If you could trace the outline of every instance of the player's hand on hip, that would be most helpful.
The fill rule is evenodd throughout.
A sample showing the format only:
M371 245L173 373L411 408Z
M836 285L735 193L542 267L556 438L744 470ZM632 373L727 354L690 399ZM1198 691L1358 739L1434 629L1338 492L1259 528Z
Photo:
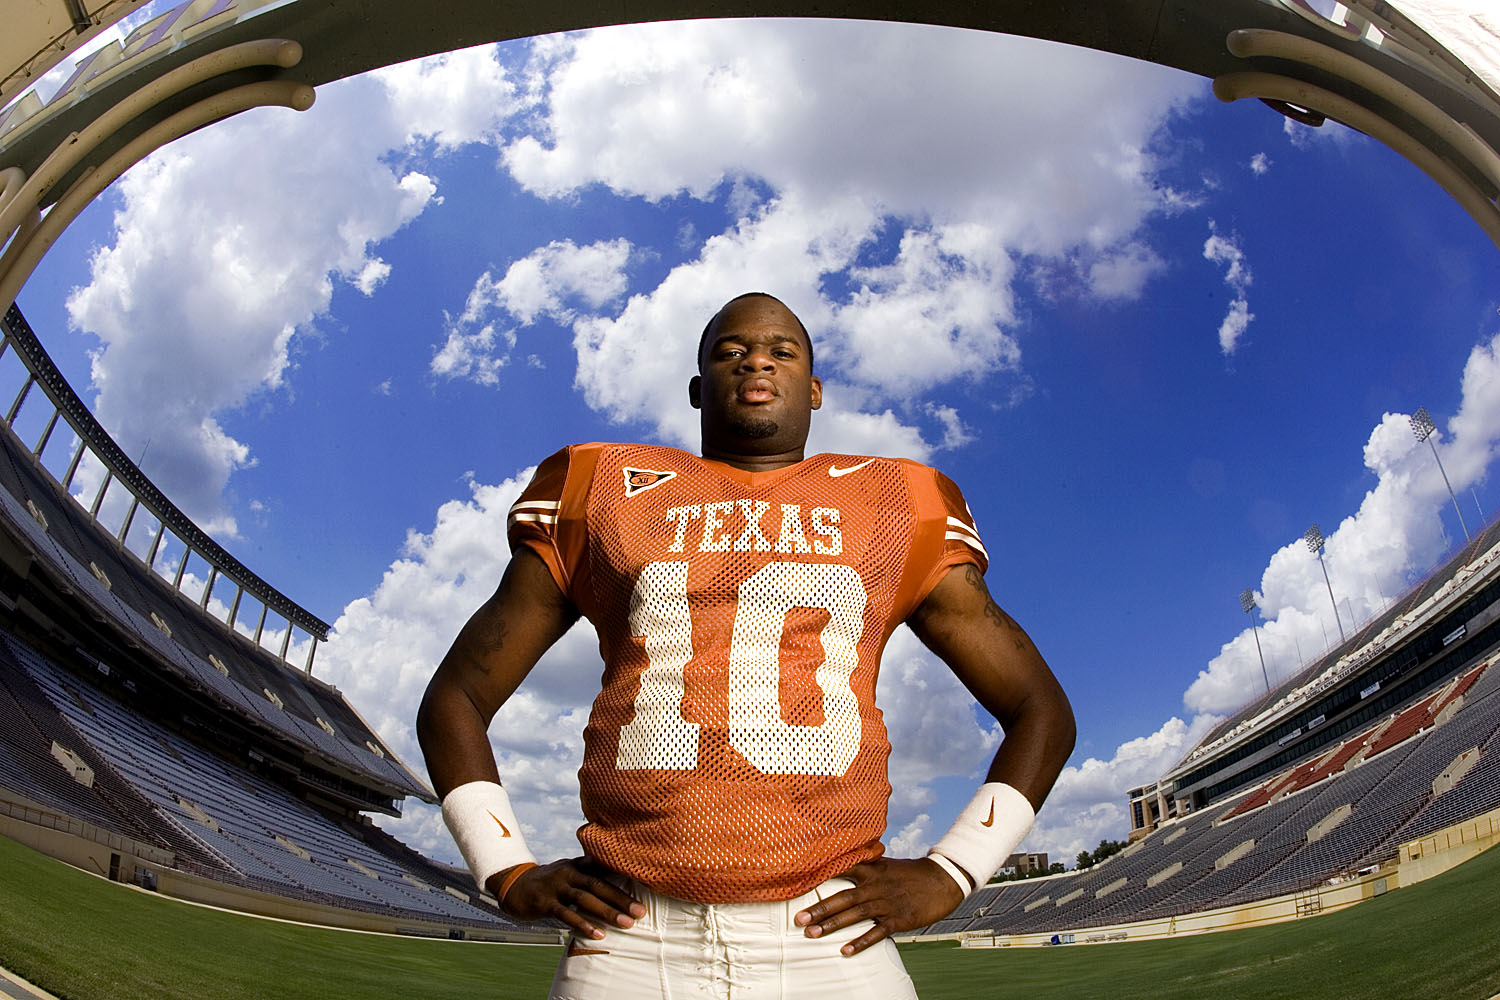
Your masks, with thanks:
M613 872L589 857L562 860L527 870L516 879L506 894L502 909L510 916L524 922L552 918L562 921L575 931L593 939L603 939L605 926L630 927L647 912L643 904L607 879Z
M839 892L797 913L794 918L808 937L818 937L865 920L874 920L875 926L841 948L843 955L853 955L896 933L926 926L951 913L964 897L952 878L936 863L927 859L900 859L880 858L852 868L841 876L855 882L854 887Z

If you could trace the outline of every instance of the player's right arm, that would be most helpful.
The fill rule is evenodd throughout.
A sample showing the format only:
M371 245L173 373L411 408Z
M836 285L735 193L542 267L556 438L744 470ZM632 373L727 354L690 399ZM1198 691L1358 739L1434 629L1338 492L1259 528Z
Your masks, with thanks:
M445 799L452 790L472 782L500 782L487 734L490 721L542 656L578 619L578 611L562 593L541 558L527 548L519 548L509 564L495 593L469 619L441 662L427 688L417 715L417 734L435 791ZM512 869L498 871L486 880L485 887L500 899L507 914L522 920L557 918L588 937L603 937L599 923L629 926L645 912L641 904L602 877L606 871L581 858L564 860L523 871L502 895L501 888Z

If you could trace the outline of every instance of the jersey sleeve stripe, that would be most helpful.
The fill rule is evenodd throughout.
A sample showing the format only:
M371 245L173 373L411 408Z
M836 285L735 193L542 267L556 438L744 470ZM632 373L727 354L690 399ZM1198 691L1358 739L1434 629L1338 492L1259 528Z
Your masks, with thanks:
M508 528L519 522L526 522L552 525L556 523L560 503L556 501L532 500L523 500L515 503L510 509L507 520Z
M963 536L967 536L973 539L976 544L980 544L980 538L976 529L971 525L951 516L947 516L947 526L950 532L956 532Z
M530 500L532 501L517 501L510 509L511 513L524 510L548 510L555 511L559 509L560 505L559 501Z
M945 533L945 539L959 541L976 550L988 561L988 553L975 534L965 532L949 531Z

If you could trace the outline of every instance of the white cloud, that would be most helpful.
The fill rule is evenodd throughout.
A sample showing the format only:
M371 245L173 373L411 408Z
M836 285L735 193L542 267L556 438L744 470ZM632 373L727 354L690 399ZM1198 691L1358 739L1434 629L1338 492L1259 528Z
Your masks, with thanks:
M1202 713L1189 722L1173 717L1152 734L1123 742L1108 761L1092 757L1063 769L1022 848L1028 851L1049 853L1052 861L1061 861L1071 867L1078 852L1095 848L1101 839L1123 839L1130 827L1126 796L1131 788L1153 782L1202 738L1220 718Z
M1254 155L1248 163L1249 168L1256 176L1262 176L1268 172L1272 162L1266 153L1261 152Z
M453 378L468 378L483 384L498 384L500 370L507 365L518 340L514 329L497 330L495 321L513 320L518 326L527 326L544 317L565 326L578 315L577 308L596 310L622 297L628 288L626 270L633 248L629 240L598 241L580 248L570 240L554 241L511 264L499 280L486 270L476 281L458 318L448 320L446 342L436 350L429 366L433 374Z
M1303 150L1313 148L1320 144L1332 144L1335 148L1347 146L1351 143L1368 140L1363 134L1352 129L1333 119L1328 119L1320 126L1310 126L1302 124L1289 117L1285 117L1282 122L1282 131L1293 148Z
M566 240L553 242L512 265L494 288L496 300L523 324L531 324L541 314L565 323L573 313L563 302L569 298L581 299L583 304L595 310L621 297L627 289L625 268L632 248L629 240L618 239L611 241L599 241L581 248Z
M1143 243L1129 242L1097 256L1088 266L1087 285L1094 295L1105 300L1133 300L1139 296L1149 279L1165 269L1166 264L1155 251Z
M572 324L578 361L576 381L589 405L617 422L634 421L653 427L656 437L675 444L697 445L698 413L686 405L686 384L696 370L695 349L704 323L723 302L746 289L747 274L764 290L774 290L807 324L821 350L826 344L819 334L829 313L817 291L818 276L843 268L872 220L860 207L849 202L808 206L781 201L769 206L761 217L708 240L697 260L674 268L654 290L632 296L617 316L583 315ZM820 372L826 367L821 353L816 357Z
M989 253L982 236L958 227L934 231L907 231L894 262L884 265L852 268L850 278L860 286L848 303L836 307L832 329L841 367L854 380L900 398L911 398L940 384L960 378L978 378L991 371L1013 369L1019 365L1020 349L1013 337L1002 331L1015 320L1009 285L1012 264L1006 255Z
M943 435L939 447L945 450L957 448L973 440L972 429L963 423L956 409L949 406L932 403L927 406L927 412L939 422L943 429Z
M1158 201L1144 149L1166 110L1203 90L1198 81L1142 63L980 32L869 23L756 20L625 26L573 36L550 52L550 89L542 128L507 145L504 156L517 180L548 197L598 182L620 192L658 199L681 192L703 199L728 178L752 177L817 202L850 194L899 215L931 215L943 221L982 212L1040 252L1060 250L1079 238L1101 247L1130 232ZM860 60L829 60L826 53L840 48L861 51Z
M888 835L888 854L893 857L922 857L941 834L934 835L931 829L932 818L926 813L920 813L903 827L893 834Z
M401 558L392 563L373 593L350 603L335 623L326 648L319 653L320 675L340 689L403 760L425 774L414 728L416 708L435 667L470 614L492 593L510 559L505 536L506 513L531 475L529 469L497 485L471 483L469 499L448 501L438 511L431 531L409 533ZM596 640L586 622L570 632L535 668L522 689L498 713L491 728L491 743L533 850L558 856L578 852L571 833L581 821L575 772L581 760L581 734L587 706L598 677ZM450 860L458 857L445 831L418 803L412 803L406 819L392 827L415 837L414 847Z
M1225 282L1233 289L1242 290L1251 284L1252 276L1243 252L1235 238L1226 238L1214 232L1204 244L1203 255L1209 261L1226 265Z
M1224 282L1235 294L1219 327L1218 337L1222 353L1227 357L1234 353L1241 338L1254 316L1249 310L1247 291L1253 279L1246 257L1236 238L1221 236L1210 222L1211 234L1204 244L1203 255L1206 260L1225 265Z
M391 118L404 129L396 145L432 142L439 150L450 151L473 142L497 139L501 125L519 100L515 86L500 64L495 46L485 46L447 53L386 68L372 74L388 91Z
M1249 310L1249 302L1243 294L1232 300L1218 331L1218 339L1222 354L1227 356L1234 353L1238 343L1254 316Z
M889 767L892 790L888 830L908 828L921 813L932 813L937 798L930 784L934 778L961 775L980 781L1002 736L998 725L981 712L948 667L926 650L911 632L903 627L894 632L883 656L877 690L877 703L882 709L892 751ZM953 817L942 816L939 836ZM917 846L923 854L930 843Z
M429 369L432 374L449 378L465 378L482 385L495 385L499 383L499 372L508 362L510 351L517 342L514 331L508 330L497 331L493 323L472 330L461 326L450 326L444 344L436 350L430 362Z
M534 127L505 144L502 159L520 184L545 198L572 196L594 185L653 201L680 195L706 200L724 194L737 221L617 314L580 315L573 323L580 386L589 404L615 421L645 424L666 441L693 442L696 420L680 406L680 388L692 371L691 343L712 309L752 286L782 296L816 333L823 375L904 403L891 409L907 444L924 453L932 448L916 428L924 393L957 379L1022 376L1013 302L1019 256L1067 259L1080 292L1107 299L1134 298L1163 264L1138 233L1150 215L1177 210L1183 196L1155 183L1150 145L1166 114L1202 92L1198 81L1138 63L977 32L876 24L756 21L627 26L553 40L539 49L530 91L540 95ZM886 233L897 236L897 249L871 254ZM836 49L861 51L861 60L827 60Z
M321 88L315 108L301 115L282 109L255 111L184 138L140 164L119 181L113 244L94 251L88 284L74 290L67 303L73 325L100 339L91 364L98 416L126 450L135 453L150 438L147 472L192 517L222 534L236 529L221 496L231 474L252 460L248 447L225 432L216 416L284 383L291 341L327 313L335 284L344 282L370 296L390 275L390 265L371 250L435 201L436 184L419 170L393 170L381 157L427 135L442 145L489 134L509 105L511 90L490 53L460 53ZM450 113L433 116L439 103Z

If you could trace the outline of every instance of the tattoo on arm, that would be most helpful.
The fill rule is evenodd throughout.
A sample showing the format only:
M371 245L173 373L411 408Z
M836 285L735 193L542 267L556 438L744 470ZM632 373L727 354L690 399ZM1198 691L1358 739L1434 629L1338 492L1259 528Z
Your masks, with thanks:
M509 630L509 626L504 618L496 616L476 630L475 639L476 651L482 655L474 657L474 663L485 674L491 673L491 667L484 660L484 655L496 653L501 650Z
M1024 651L1029 644L1029 639L1021 628L992 598L977 567L972 564L965 564L965 579L972 587L983 595L985 602L985 615L999 626L1011 633L1012 640L1017 651Z

